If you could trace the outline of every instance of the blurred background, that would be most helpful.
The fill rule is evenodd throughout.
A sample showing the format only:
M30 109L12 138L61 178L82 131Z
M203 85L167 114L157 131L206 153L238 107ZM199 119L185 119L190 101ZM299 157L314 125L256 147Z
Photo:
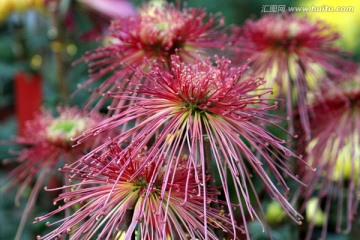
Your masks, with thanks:
M137 8L143 1L107 0L0 0L0 155L0 159L12 158L9 149L17 149L8 142L14 136L23 131L25 121L32 118L34 111L38 110L40 104L52 110L59 104L67 103L73 105L81 106L90 94L85 90L78 90L78 86L88 78L87 66L83 63L72 64L86 52L107 43L101 36L106 34L106 30L112 18L127 17L135 14ZM225 18L227 26L243 24L248 18L255 19L268 12L281 12L284 5L287 12L289 7L302 6L354 6L354 11L337 13L325 12L317 12L307 13L299 11L296 13L302 15L309 14L313 18L321 18L333 25L344 37L337 44L348 51L354 52L353 59L358 61L360 53L360 10L359 1L340 1L331 0L327 1L317 0L313 1L265 0L254 1L250 0L225 0L221 1L207 0L188 0L185 4L190 7L206 8L209 13L221 13ZM25 205L25 201L17 208L14 203L15 191L0 194L0 239L13 239ZM274 239L296 239L298 228L288 221L271 225L272 234ZM30 219L43 214L54 208L50 199L55 196L41 193L36 208ZM22 239L35 239L37 235L42 234L47 230L43 223L34 225L30 223L26 226ZM352 232L347 235L329 234L327 239L357 239L360 223L354 225ZM253 223L250 227L254 239L267 239L259 223ZM0 178L5 174L13 165L0 166ZM58 184L55 178L54 187ZM24 193L29 194L31 189Z

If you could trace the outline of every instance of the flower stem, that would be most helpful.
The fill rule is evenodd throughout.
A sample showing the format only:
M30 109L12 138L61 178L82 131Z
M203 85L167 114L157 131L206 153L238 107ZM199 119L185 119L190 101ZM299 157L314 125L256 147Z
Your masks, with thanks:
M15 240L20 240L26 223L28 219L28 217L35 204L37 198L42 185L47 174L47 169L45 168L40 174L40 175L31 193L27 203L19 225L18 229L16 233Z
M59 11L59 2L54 1L49 4L49 10L51 18L51 25L49 31L49 37L52 41L51 44L51 48L54 53L55 58L57 81L59 92L62 101L67 102L69 99L69 91L68 86L66 82L65 75L65 69L63 55L62 57L63 42L61 38L61 32L60 34L61 29L59 21L60 16Z
M291 143L291 139L294 135L294 125L293 112L292 105L293 107L292 94L292 81L293 81L290 74L289 75L289 91L287 95L286 96L286 111L288 119L288 128L290 135L288 135L288 146L291 150L292 145Z

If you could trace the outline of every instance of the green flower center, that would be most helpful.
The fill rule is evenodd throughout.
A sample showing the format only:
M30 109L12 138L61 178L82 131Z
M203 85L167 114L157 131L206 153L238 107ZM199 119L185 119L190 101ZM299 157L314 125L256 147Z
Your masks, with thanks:
M73 130L76 125L76 122L68 121L63 121L65 122L61 122L54 124L53 123L52 130L56 131L60 131L64 133L69 133Z
M65 144L70 142L72 138L76 136L85 130L86 125L84 119L58 119L53 121L51 125L47 128L47 136L50 141L54 141Z
M140 176L137 180L136 178L135 185L137 187L142 188L146 188L148 185L147 181L141 177Z
M161 22L157 24L156 23L155 27L157 30L165 32L169 29L169 24L166 22Z

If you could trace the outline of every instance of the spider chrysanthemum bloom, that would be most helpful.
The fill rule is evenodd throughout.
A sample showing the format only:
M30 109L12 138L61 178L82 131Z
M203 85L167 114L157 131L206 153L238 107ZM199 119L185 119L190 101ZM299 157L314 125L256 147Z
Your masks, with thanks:
M37 173L45 169L51 169L55 166L62 155L66 153L76 156L80 156L85 152L83 149L88 148L89 151L92 140L87 143L81 148L72 148L72 138L76 137L86 130L88 130L103 119L99 114L91 113L90 115L86 113L81 113L77 108L63 107L58 109L59 116L55 117L47 110L43 110L36 115L35 119L27 122L25 136L18 136L14 141L19 145L25 146L25 148L19 151L14 153L18 156L15 160L21 164L8 175L10 182L9 188L20 183L23 187L32 181Z
M66 234L70 235L72 239L114 239L131 239L135 234L142 239L205 239L205 231L209 239L218 239L214 232L214 228L228 231L231 221L222 208L216 209L211 207L210 203L216 200L218 193L217 188L208 188L204 197L200 186L194 174L194 169L186 167L187 163L186 154L177 159L177 165L168 166L172 172L170 176L166 175L165 166L161 166L165 159L160 158L148 163L146 150L142 151L133 158L130 158L130 152L124 155L123 150L115 144L110 147L109 154L105 157L95 157L95 162L89 161L89 167L84 171L78 171L71 177L79 182L63 188L68 189L73 189L60 195L55 201L65 201L64 205L60 206L57 210L42 217L37 218L36 221L40 221L76 205L78 210L69 217L53 223L47 222L48 226L61 224L58 228L38 239L59 239ZM162 195L162 186L167 177L171 178L171 183L167 183ZM209 224L209 228L204 228L204 210ZM64 171L74 172L74 170L65 167ZM134 174L141 168L141 172L134 177ZM205 182L211 180L207 175ZM119 172L123 173L119 179Z
M88 85L100 78L107 77L95 91L97 93L104 93L109 90L112 91L119 86L131 88L126 79L132 77L135 68L139 67L146 70L149 66L149 59L163 59L170 63L170 56L176 53L181 57L183 61L192 62L202 53L223 49L226 44L225 37L225 33L222 29L224 24L224 19L216 15L212 16L208 15L203 9L191 9L185 8L181 9L165 2L160 0L161 4L149 3L144 5L135 17L125 18L114 21L109 30L109 36L112 40L108 46L101 47L94 51L90 52L82 59L89 63L91 77L84 85ZM93 95L90 102L95 102L99 95ZM103 101L100 101L99 105L103 106Z
M310 182L309 187L305 189L305 202L315 194L319 198L317 209L326 216L323 222L323 240L326 234L329 214L334 211L337 215L336 228L338 232L342 230L349 231L356 214L358 205L360 188L359 180L360 174L360 100L360 79L358 74L351 79L338 84L336 89L333 90L325 89L323 100L313 105L312 108L314 114L311 119L313 137L305 149L306 160L316 168L317 172L311 172L305 171L304 176L304 182ZM310 238L314 224L310 221L311 226L307 237ZM321 203L326 208L322 210L319 209Z
M261 89L264 80L251 77L245 78L243 74L247 67L233 69L229 60L215 58L215 63L210 59L203 61L199 60L194 64L188 64L181 61L179 56L173 56L170 69L164 64L156 63L150 68L149 73L143 73L142 77L146 78L146 83L139 86L138 95L129 95L126 90L107 94L120 101L130 102L130 107L106 120L89 131L85 132L84 137L78 138L79 144L87 137L116 127L120 127L126 124L129 128L121 134L112 140L121 144L132 141L128 148L133 148L133 154L137 153L141 146L149 146L149 154L145 163L155 157L165 155L171 159L175 156L185 153L189 155L188 166L195 168L195 178L200 181L199 176L205 181L206 171L215 168L221 182L223 193L230 209L229 181L235 185L235 194L245 224L246 220L245 216L248 212L252 218L259 219L250 199L253 186L249 171L261 179L271 196L278 200L290 216L297 221L297 214L282 194L289 191L281 173L292 175L288 168L286 159L294 155L282 145L284 141L275 137L264 128L263 124L271 123L267 110L276 108L276 105L269 105L267 99L262 98L262 94L267 94L269 90ZM275 187L263 165L268 167L283 189L284 193ZM165 170L166 177L171 174L171 167ZM73 168L81 167L81 161L77 161ZM233 212L230 210L231 220L235 222ZM206 192L206 183L202 182L203 187L202 191ZM133 121L137 121L135 125L129 127ZM104 150L110 141L102 146ZM169 178L165 177L164 187ZM252 150L258 151L258 155L254 154ZM84 160L92 156L89 154Z
M17 186L19 186L15 201L18 205L21 196L26 187L31 184L36 180L36 182L29 197L28 202L15 239L19 239L26 220L30 210L35 203L39 192L51 171L56 169L57 164L64 158L67 161L72 161L81 156L85 152L85 149L90 150L90 147L94 141L92 139L82 147L72 148L71 138L78 136L84 131L90 128L102 120L101 115L95 113L89 114L81 113L77 108L63 107L58 109L59 117L53 117L49 111L43 110L35 116L35 119L27 122L25 132L23 136L19 136L13 141L17 144L25 147L14 153L17 157L14 159L19 165L9 172L1 182L2 190L9 190ZM7 162L14 162L10 158Z
M335 46L335 42L339 37L339 33L332 31L331 27L320 21L314 23L305 18L294 15L286 14L281 15L266 15L256 21L249 20L244 27L240 29L236 45L238 56L241 62L248 62L255 74L262 76L267 80L267 86L273 88L275 96L286 97L287 103L287 110L290 121L289 128L293 134L292 117L293 107L297 105L300 116L301 123L306 132L310 138L309 114L306 106L309 99L314 97L314 93L319 89L320 84L329 83L326 78L330 75L335 76L343 76L347 70L352 70L353 65L338 55L342 54Z

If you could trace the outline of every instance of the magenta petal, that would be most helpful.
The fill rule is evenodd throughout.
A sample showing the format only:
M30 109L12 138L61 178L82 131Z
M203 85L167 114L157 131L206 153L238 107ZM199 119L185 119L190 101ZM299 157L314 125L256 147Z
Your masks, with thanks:
M134 16L136 12L135 8L130 2L123 0L78 0L81 2L86 5L92 9L105 15L109 17L110 18L116 19L118 18L130 16Z

